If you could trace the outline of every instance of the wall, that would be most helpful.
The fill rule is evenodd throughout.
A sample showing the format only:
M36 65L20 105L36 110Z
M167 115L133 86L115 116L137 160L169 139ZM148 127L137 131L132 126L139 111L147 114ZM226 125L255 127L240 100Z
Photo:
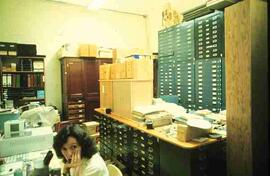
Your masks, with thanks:
M165 4L169 2L170 3L172 8L176 10L178 13L182 13L182 12L190 9L195 7L204 2L206 1L204 0L160 0L158 1L159 2L153 1L151 6L149 6L148 13L147 24L149 39L149 45L150 51L157 52L158 52L158 31L162 29L162 11L164 10L165 6Z
M57 51L64 43L95 43L106 47L131 48L142 48L147 50L146 21L142 16L130 15L106 11L90 11L83 7L71 5L45 0L0 0L0 41L24 43L33 43L37 44L37 50L38 54L42 54L47 56L45 60L46 102L47 105L54 105L61 109L61 87L60 64L56 56Z

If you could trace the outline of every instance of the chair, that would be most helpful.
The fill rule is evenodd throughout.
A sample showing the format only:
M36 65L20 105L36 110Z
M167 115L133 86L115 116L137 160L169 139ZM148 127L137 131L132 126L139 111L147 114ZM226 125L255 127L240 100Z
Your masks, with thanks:
M119 168L112 164L108 164L107 167L109 172L109 176L123 176L121 170Z
M176 95L164 95L159 97L164 101L169 103L173 103L178 104L178 96Z

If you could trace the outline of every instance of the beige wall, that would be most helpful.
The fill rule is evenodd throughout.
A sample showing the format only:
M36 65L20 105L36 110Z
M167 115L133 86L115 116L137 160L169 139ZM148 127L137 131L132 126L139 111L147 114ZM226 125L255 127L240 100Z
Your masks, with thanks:
M55 105L59 108L61 108L61 89L60 66L58 59L56 57L56 53L60 46L66 43L82 43L86 42L91 43L95 43L107 47L132 48L140 48L147 49L147 40L145 18L138 16L105 11L90 11L82 7L44 0L0 0L0 41L26 43L32 43L37 44L37 50L38 54L43 54L47 56L45 61L46 101L46 105Z

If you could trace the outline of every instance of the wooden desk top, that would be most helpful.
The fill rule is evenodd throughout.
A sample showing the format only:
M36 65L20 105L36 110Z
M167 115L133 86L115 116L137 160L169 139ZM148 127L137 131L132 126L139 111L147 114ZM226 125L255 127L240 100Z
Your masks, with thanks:
M162 140L175 145L182 148L187 149L195 149L205 145L210 144L216 142L218 142L218 140L209 138L207 141L203 142L196 142L192 141L188 142L182 142L175 138L162 133L154 129L146 129L146 127L141 125L140 123L131 119L117 115L112 112L111 114L106 114L99 108L98 108L94 110L106 116L118 121L122 123L130 126L134 128L142 131L158 138Z

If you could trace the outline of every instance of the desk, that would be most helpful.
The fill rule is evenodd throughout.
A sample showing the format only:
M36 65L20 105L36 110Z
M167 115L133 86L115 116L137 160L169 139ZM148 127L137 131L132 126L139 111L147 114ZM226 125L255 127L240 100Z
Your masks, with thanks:
M0 176L13 176L14 173L16 169L21 169L23 172L23 176L27 175L26 174L26 168L28 164L31 168L31 170L33 170L35 163L35 161L43 161L44 158L49 150L53 151L53 158L52 158L50 163L49 166L50 169L54 169L61 168L62 162L60 159L58 159L53 149L48 149L46 150L38 151L22 154L12 156L1 158L6 163L2 165L0 167Z
M178 176L217 175L226 175L225 148L225 140L219 141L214 139L210 139L202 143L194 142L183 142L179 141L175 138L166 135L155 130L149 130L147 129L139 123L131 119L119 116L116 114L106 114L100 109L95 109L96 112L95 117L100 123L100 152L104 159L110 159L120 164L120 169L122 166L122 171L128 175L142 176L140 175L168 176Z

